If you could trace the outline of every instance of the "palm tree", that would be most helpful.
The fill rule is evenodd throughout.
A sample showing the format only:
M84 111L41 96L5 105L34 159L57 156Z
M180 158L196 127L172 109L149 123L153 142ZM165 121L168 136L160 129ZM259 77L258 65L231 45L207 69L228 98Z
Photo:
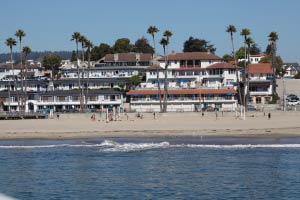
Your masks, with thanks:
M147 33L151 35L153 40L154 51L154 55L152 57L152 64L154 64L154 58L156 55L156 48L155 37L155 33L159 32L159 29L158 28L154 26L150 26L147 31ZM156 68L157 82L157 86L158 88L159 98L160 112L162 112L162 107L161 92L159 76L159 67Z
M13 61L12 52L13 46L17 45L16 44L16 40L15 39L10 37L10 39L9 37L6 41L6 45L10 48L10 57L11 67L13 75L14 81L14 90L16 87L16 80L14 76L14 70ZM11 96L10 91L11 89L10 80L9 78L9 83L8 98L8 102L9 112L11 112L10 102L11 100Z
M249 48L248 47L248 51L246 51L246 42L249 34L250 35L251 34L250 30L246 28L242 29L242 31L240 33L240 35L244 36L245 50L245 54L247 52L248 53L249 52ZM248 54L247 54L247 56L250 56ZM249 61L249 57L248 57L248 61Z
M93 43L91 41L87 40L85 42L85 47L87 48L88 60L88 72L86 92L85 99L86 99L85 102L86 104L85 108L87 108L88 94L89 80L90 66L91 54L91 50L93 47Z
M22 55L22 38L26 36L26 33L22 30L20 29L16 31L15 36L19 39L20 49L20 58L21 74L21 89L22 97L21 106L23 110L24 111L25 111L24 104L24 97L23 93L24 89L23 91L24 86L23 79L23 65L22 60L23 62ZM19 105L19 102L18 103Z
M168 41L169 44L169 38L173 35L171 31L170 30L166 30L163 35L165 38L166 36L166 40ZM166 53L168 56L168 44L166 47Z
M252 34L251 33L249 29L245 28L240 32L240 35L244 36L244 49L245 53L244 68L244 73L243 77L244 87L245 87L247 83L246 79L246 75L247 69L246 71L247 65L247 61L249 64L250 57L249 52L248 54L250 48L247 48L247 44L246 42L248 39L248 35ZM246 92L244 88L243 92L244 91L243 105L246 107Z
M230 33L231 41L232 48L232 52L235 64L236 77L237 81L237 87L239 95L239 99L240 101L242 100L241 95L240 86L237 67L237 62L235 52L233 38L233 33L237 32L236 31L236 29L234 25L229 25L226 30L226 32Z
M167 61L166 48L169 43L169 42L166 38L162 38L160 42L160 43L163 47L164 51L165 65L165 71L164 88L164 95L163 108L163 112L167 112L167 98L168 92L167 94L168 87L167 78L168 66Z
M276 71L276 52L277 48L276 45L278 38L279 40L277 32L272 32L268 35L269 39L269 40L271 44L272 63L273 76L272 89L272 94L275 95L276 93L276 77L275 79Z
M26 78L28 70L27 69L27 65L26 61L28 56L31 52L31 48L27 46L24 46L23 49L23 51L25 59L25 102L27 102L27 86L28 88L27 76Z
M81 34L78 32L74 32L71 38L71 41L74 41L75 39L76 47L76 54L77 64L77 68L78 84L79 93L80 103L80 110L82 113L83 109L83 100L81 88L80 73L79 66L78 51L78 44Z
M81 52L82 56L81 54L81 59L84 66L84 52L85 54L84 50L85 46L85 42L87 41L86 37L82 35L81 34L78 40L81 44L81 48L82 48Z
M159 32L159 29L155 26L150 26L147 31L147 33L151 35L153 40L154 50L154 54L156 54L156 48L155 37L155 33Z

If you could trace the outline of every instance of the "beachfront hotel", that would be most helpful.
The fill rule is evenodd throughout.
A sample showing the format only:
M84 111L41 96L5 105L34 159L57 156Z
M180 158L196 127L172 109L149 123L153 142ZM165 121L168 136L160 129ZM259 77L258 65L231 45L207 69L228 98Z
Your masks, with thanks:
M52 77L51 72L45 71L41 67L33 66L28 66L26 72L27 76L22 81L21 74L21 70L16 65L12 68L10 64L5 65L0 68L0 87L1 109L5 111L20 111L22 104L26 112L32 112L49 110L58 111L78 111L81 104L85 105L85 108L91 110L102 110L107 108L111 111L114 107L117 110L123 110L126 103L125 93L124 90L130 86L129 81L131 77L137 75L142 72L149 66L152 59L152 54L126 53L108 54L90 67L84 62L80 62L80 86L78 80L77 65L69 62L64 62L59 71L59 78L44 77L50 73ZM27 95L27 100L23 100L25 91ZM23 103L19 102L27 101Z
M1 109L5 111L21 111L32 112L49 110L66 112L79 110L82 104L89 110L116 109L131 112L160 112L160 102L163 98L164 93L165 65L165 58L160 56L153 60L152 54L132 53L121 53L117 54L108 54L88 67L87 63L81 62L79 70L80 74L80 86L76 64L63 62L57 77L53 78L45 77L50 72L44 71L41 66L32 64L27 66L27 70L22 72L18 65L12 69L10 64L0 66L0 87ZM241 80L241 68L225 62L218 56L208 52L199 52L177 53L172 52L168 57L168 69L167 73L168 95L167 99L169 112L184 112L217 110L222 111L234 111L237 107L237 76ZM272 74L271 64L250 64L248 70L250 96L249 102L255 104L262 104L267 103L271 100L272 88L271 82ZM136 87L130 86L130 78L144 73L145 80ZM23 99L26 90L27 99ZM160 83L160 90L157 89ZM23 74L25 78L21 79Z
M168 57L169 64L167 73L168 93L167 101L168 103L168 111L174 112L179 112L208 110L233 111L237 108L236 91L236 69L239 77L240 75L239 67L236 67L228 63L224 63L220 57L208 52L189 52L187 53L171 53ZM130 106L131 110L141 112L160 112L160 101L163 97L163 92L165 72L165 65L164 58L160 58L158 66L151 66L146 69L146 81L140 84L140 86L128 92L127 95L130 96ZM160 85L161 91L158 90L158 82Z

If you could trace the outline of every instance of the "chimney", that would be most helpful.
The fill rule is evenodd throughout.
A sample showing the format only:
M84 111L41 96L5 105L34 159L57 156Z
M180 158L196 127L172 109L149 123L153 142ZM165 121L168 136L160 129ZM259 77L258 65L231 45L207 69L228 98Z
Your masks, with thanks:
M140 61L140 53L136 53L135 55L137 63L138 62Z
M113 58L116 63L119 59L118 53L112 55L115 57Z

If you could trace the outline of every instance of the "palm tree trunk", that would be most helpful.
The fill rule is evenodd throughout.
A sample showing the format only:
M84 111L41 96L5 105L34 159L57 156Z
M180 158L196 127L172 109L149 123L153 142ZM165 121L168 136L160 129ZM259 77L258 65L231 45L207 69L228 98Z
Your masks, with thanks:
M15 77L14 76L14 69L12 55L12 47L11 50L11 66L13 75L12 73L14 81L14 90L16 90L17 97L18 103L18 109L19 107L19 96L17 86L17 81Z
M165 72L164 87L164 97L163 108L163 112L167 112L167 104L168 88L167 75L168 71L168 67L167 60L166 49L164 48L165 64Z
M21 73L21 111L25 112L24 103L24 84L23 80L24 76L23 71L23 65L22 50L22 41L20 38L20 57Z
M88 71L87 80L87 84L85 98L85 107L87 110L88 103L87 105L88 101L88 94L89 84L89 80L90 66L90 59L91 55L90 54L90 50L88 53Z
M159 99L160 111L161 113L163 110L162 103L161 94L161 90L159 76L159 70L157 66L157 72L156 70L157 76L157 82Z
M76 40L76 50L77 54L76 52L77 60L77 68L78 84L79 97L80 105L80 112L83 112L83 101L82 97L83 99L81 88L80 72L79 66L78 51L78 43Z
M273 76L272 87L272 91L273 97L276 93L276 44L274 41L272 44L272 68Z
M161 93L160 83L159 76L159 71L158 66L156 71L157 77L157 82L158 92L159 98L160 112L164 111L163 110L162 104ZM154 65L154 58L156 55L156 48L155 39L154 35L152 35L154 48L154 55L152 57L152 65Z
M240 104L242 100L241 95L240 85L239 80L238 73L237 62L235 52L233 41L233 36L231 32L231 41L232 47L233 53L232 51L233 55L235 64L236 77L237 83L237 88L240 102Z
M26 104L28 99L27 92L28 83L27 78L27 73L28 71L26 61L25 63L25 88L24 97L25 101L24 110L26 110ZM25 56L25 60L27 60L27 56Z

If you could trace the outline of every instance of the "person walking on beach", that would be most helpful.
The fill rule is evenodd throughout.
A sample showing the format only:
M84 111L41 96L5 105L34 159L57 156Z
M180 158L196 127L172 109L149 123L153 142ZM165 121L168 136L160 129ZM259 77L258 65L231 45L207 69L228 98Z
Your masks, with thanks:
M218 119L218 115L217 111L215 111L216 121Z
M270 121L271 117L271 113L268 113L268 118Z
M153 117L155 121L156 118L156 114L157 113L153 112Z

